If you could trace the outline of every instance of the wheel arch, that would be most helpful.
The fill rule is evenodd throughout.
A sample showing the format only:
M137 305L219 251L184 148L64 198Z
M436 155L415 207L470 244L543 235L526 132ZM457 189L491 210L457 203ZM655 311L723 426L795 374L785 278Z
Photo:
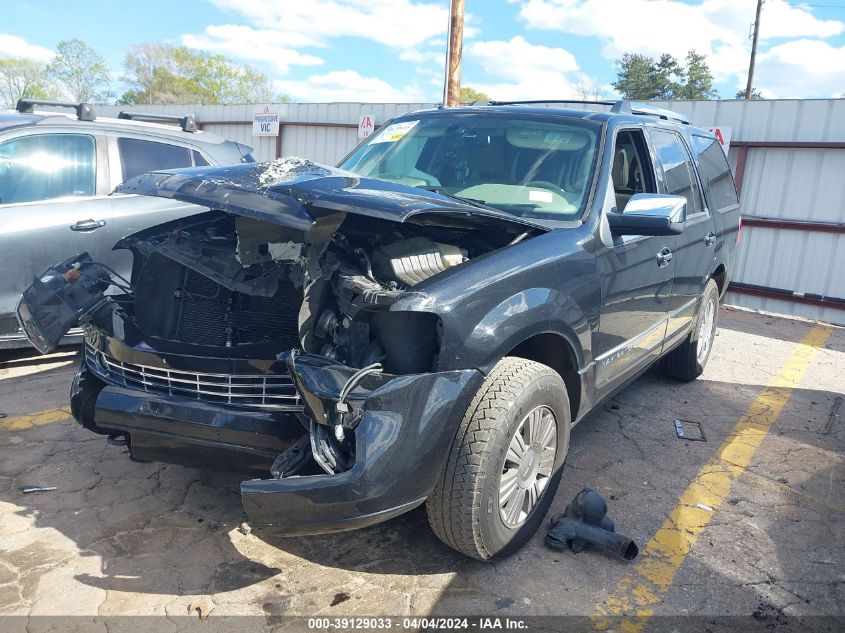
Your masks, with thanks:
M579 372L578 356L574 347L567 337L559 333L553 332L541 332L529 336L509 350L504 356L513 356L541 363L555 370L562 378L566 387L570 405L571 421L576 421L581 403L582 380Z
M724 263L720 263L711 275L711 278L716 282L719 292L719 296L723 297L727 289L728 280L726 267Z

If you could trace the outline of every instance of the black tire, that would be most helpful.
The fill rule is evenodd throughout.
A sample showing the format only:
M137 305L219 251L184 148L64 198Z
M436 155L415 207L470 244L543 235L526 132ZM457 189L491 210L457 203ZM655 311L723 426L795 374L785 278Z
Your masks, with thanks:
M667 355L664 360L664 368L667 375L680 381L689 382L694 380L702 374L712 351L719 311L719 291L715 281L711 278L706 284L698 310L694 319L691 332L682 344ZM708 309L708 304L712 306L713 313L711 326L708 332L701 332L701 327ZM699 347L706 340L706 349L703 356L699 359ZM703 335L706 339L699 339Z
M433 492L425 504L431 529L446 544L465 555L482 560L513 553L529 540L541 524L558 488L568 447L571 422L570 407L565 385L559 374L550 368L537 362L514 357L505 357L494 367L471 402L459 426L445 465ZM502 519L499 503L499 486L509 446L526 415L543 406L552 412L557 430L554 464L545 486L524 521L516 527L508 527Z

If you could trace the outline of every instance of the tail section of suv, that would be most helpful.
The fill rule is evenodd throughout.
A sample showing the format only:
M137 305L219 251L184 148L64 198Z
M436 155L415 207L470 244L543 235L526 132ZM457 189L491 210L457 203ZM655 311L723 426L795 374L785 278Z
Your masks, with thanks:
M120 183L152 170L251 162L251 148L199 130L191 117L172 117L126 112L118 119L98 119L91 105L21 100L16 111L0 111L0 244L6 263L0 283L0 348L27 344L13 315L16 300L32 276L53 262L84 250L127 277L132 265L127 254L111 250L112 245L122 237L152 225L204 210L198 206L123 194L109 195ZM41 105L75 110L75 116L56 111L34 110Z
M431 528L446 544L478 560L506 555L524 544L542 523L562 475L572 425L659 360L674 378L691 381L703 371L712 349L720 301L734 265L739 210L729 168L715 137L663 113L637 114L627 103L608 113L511 105L418 111L391 121L352 152L336 169L301 161L155 172L126 182L119 191L203 205L212 211L137 232L117 244L134 256L132 283L111 299L101 295L109 275L84 256L52 268L23 293L18 318L43 351L55 344L61 315L87 312L85 359L72 387L71 406L77 421L94 432L125 435L133 457L242 473L241 496L251 522L275 525L288 534L331 532L378 523L425 502ZM99 281L81 287L78 272L87 270Z

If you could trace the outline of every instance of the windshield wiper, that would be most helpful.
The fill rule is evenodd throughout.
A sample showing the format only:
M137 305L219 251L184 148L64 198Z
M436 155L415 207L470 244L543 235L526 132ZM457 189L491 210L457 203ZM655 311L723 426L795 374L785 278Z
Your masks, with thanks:
M436 193L457 201L467 203L478 208L494 211L502 214L502 210L488 204L483 201L471 198L459 196L448 192L442 187L434 186L432 187L425 187L426 190Z

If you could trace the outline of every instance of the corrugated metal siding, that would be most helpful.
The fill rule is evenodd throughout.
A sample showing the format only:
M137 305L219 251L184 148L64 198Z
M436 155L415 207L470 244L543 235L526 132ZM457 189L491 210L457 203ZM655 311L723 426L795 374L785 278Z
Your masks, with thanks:
M798 149L748 148L740 203L744 215L807 221L845 223L845 149ZM748 226L743 231L736 271L731 275L735 281L781 289L845 298L845 235ZM720 101L693 101L655 102L657 106L684 113L698 127L732 126L732 141L845 142L845 99L826 100ZM360 114L372 114L377 124L409 111L433 107L434 104L381 104L335 103L327 104L281 104L282 133L282 154L298 156L334 165L359 142L355 128L303 126L294 122L357 124ZM845 311L730 292L727 302L741 306L845 324ZM256 106L175 106L139 106L132 109L169 114L194 113L198 121L250 121ZM276 138L252 137L251 126L241 123L207 125L206 130L254 147L257 161L275 158ZM98 114L114 117L124 106L97 106ZM739 150L733 146L728 159L735 170Z
M373 115L376 126L406 112L434 107L437 104L414 103L404 104L324 103L284 104L278 106L282 125L282 155L296 156L328 164L336 164L358 143L357 128L359 117L364 114ZM271 160L276 157L276 137L256 137L252 135L251 123L253 112L265 106L261 105L196 105L96 106L96 112L101 116L116 116L122 110L173 115L193 114L204 130L256 148L252 155L259 161ZM356 128L303 126L296 122L355 125ZM231 121L227 124L203 124L203 122L218 122Z

